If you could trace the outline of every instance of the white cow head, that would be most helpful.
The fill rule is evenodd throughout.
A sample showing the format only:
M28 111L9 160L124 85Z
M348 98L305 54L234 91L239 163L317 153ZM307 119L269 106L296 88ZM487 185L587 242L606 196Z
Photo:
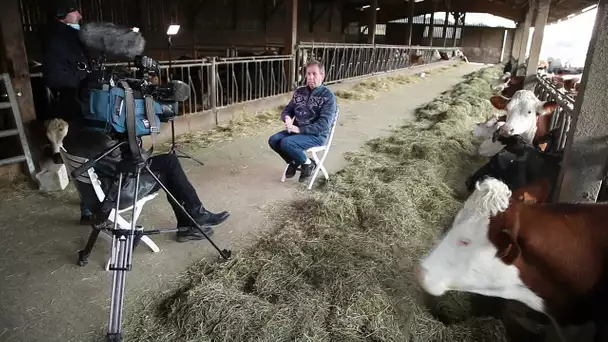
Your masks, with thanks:
M63 145L63 140L68 132L69 126L67 122L61 119L56 118L48 121L46 135L51 143L53 154L53 161L57 164L61 164L62 160L60 154L60 150Z
M476 124L475 129L473 133L475 137L484 138L492 138L494 132L500 128L506 122L500 120L498 116L494 115L489 119L485 122Z
M424 290L435 296L440 296L451 290L475 293L483 295L518 300L527 304L537 310L541 311L543 307L542 300L526 287L520 279L518 269L512 262L505 262L495 243L490 240L490 218L509 209L512 193L505 183L492 178L487 178L476 184L476 189L466 201L463 208L457 213L451 228L442 239L421 262L419 272L419 281ZM504 230L498 233L503 234Z
M505 123L504 121L499 121L498 116L494 116L485 122L476 124L473 134L477 137L484 138L484 140L478 149L478 153L483 156L490 157L496 154L502 150L505 146L498 141L493 141L493 136L496 131L500 129Z
M527 142L532 143L536 133L537 127L537 116L549 114L553 112L557 106L556 102L552 101L540 101L531 90L520 90L515 93L511 99L500 96L492 96L490 100L496 109L507 109L507 118L505 123L500 129L500 133L504 136L521 135Z

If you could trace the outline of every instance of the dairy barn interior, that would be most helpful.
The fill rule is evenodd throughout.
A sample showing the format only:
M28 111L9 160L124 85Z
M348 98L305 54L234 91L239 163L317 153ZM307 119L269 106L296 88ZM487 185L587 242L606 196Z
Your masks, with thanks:
M339 94L340 122L336 127L337 146L328 159L359 148L366 142L400 126L405 116L383 117L392 113L415 112L415 108L445 94L468 74L495 65L510 65L511 75L524 77L524 89L532 90L541 101L555 101L557 107L549 125L557 139L551 153L558 154L562 164L552 200L562 202L600 202L606 200L604 160L608 157L604 141L608 133L608 114L604 102L608 62L602 52L608 42L606 1L540 0L363 0L208 0L176 1L80 0L82 23L100 21L138 28L146 40L144 54L160 62L159 82L178 79L190 85L190 98L180 103L174 131L184 145L194 142L193 153L208 158L203 167L185 160L181 161L197 187L211 178L213 185L203 185L205 202L217 192L222 205L233 206L236 218L229 231L250 238L249 224L268 225L260 212L270 207L269 200L287 200L292 195L279 181L282 166L271 154L266 159L266 137L253 141L255 133L231 133L257 119L246 119L252 113L265 113L288 102L295 87L305 85L304 73L306 62L316 58L326 66L325 84ZM5 0L0 17L0 183L3 187L0 226L5 238L0 255L0 294L0 341L88 341L99 337L107 322L110 273L102 268L110 248L97 247L98 256L86 269L75 266L75 251L83 247L90 230L69 222L68 215L76 216L78 197L61 182L70 182L64 169L53 161L46 132L50 94L42 79L40 34L47 19L44 0ZM596 8L597 16L586 59L576 90L566 92L554 76L545 74L540 58L544 27ZM159 242L161 253L137 252L133 258L151 257L137 263L132 287L143 293L160 289L188 265L203 258L212 258L212 248L185 247L186 257L168 238ZM390 96L366 107L345 95L352 85L357 93L367 93L360 84L377 86L386 79L408 85L405 89L387 90ZM500 320L512 341L539 341L532 328L511 317L520 315L521 306L506 306ZM345 341L391 341L395 339L361 324L358 337L333 335ZM172 212L155 208L144 211L146 224L169 225ZM466 20L479 12L510 20L514 25L494 25ZM277 123L265 116L249 130L263 133ZM221 244L245 245L247 240L221 233L218 238ZM164 123L156 144L167 144L172 139L172 130ZM328 167L332 178L347 162L341 159ZM132 60L110 60L108 66L132 66ZM170 25L180 25L178 33L169 37L166 32ZM447 320L433 316L442 326L449 336ZM266 175L266 168L280 173L276 180ZM277 340L301 340L303 336L293 336ZM85 307L94 307L89 315L82 313ZM159 336L140 340L164 340ZM70 197L70 204L57 199ZM34 256L25 262L24 254ZM349 125L349 120L363 123Z

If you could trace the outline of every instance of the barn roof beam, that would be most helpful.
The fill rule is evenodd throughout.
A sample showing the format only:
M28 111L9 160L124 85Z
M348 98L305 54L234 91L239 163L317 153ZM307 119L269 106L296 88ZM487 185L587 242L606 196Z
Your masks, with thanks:
M436 11L439 12L468 12L489 13L518 22L524 19L526 9L511 3L485 0L468 0L464 1L461 0L457 1L450 1L449 4L445 1L438 1ZM392 20L403 18L408 16L407 3L379 3L380 9L377 14L377 19L378 23L386 23ZM434 9L433 1L416 2L414 12L414 16L432 13ZM359 11L353 10L356 14L354 20L360 22L365 22L365 13Z

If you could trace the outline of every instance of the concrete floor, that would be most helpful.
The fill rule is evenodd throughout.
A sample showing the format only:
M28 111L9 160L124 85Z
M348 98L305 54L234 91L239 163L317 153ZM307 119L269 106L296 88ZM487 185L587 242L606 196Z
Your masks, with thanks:
M111 274L102 270L111 250L106 239L100 239L86 267L76 266L76 251L83 247L90 229L76 224L79 215L77 195L72 191L50 197L28 192L1 193L0 211L0 341L92 341L104 336L108 316ZM214 240L220 247L237 250L268 227L267 214L278 201L290 199L304 187L295 180L282 183L278 181L285 164L267 147L267 137L277 129L272 128L257 135L217 144L209 148L195 151L194 155L204 160L206 166L200 167L188 159L181 162L206 206L212 211L229 210L232 218L216 229ZM377 99L366 101L340 101L341 116L331 153L325 164L331 173L345 166L343 153L358 148L369 139L389 133L390 127L413 117L414 109L462 81L462 76L480 69L482 65L466 64L441 73L429 75L416 84L379 94ZM162 289L194 260L217 256L207 241L177 243L173 234L151 236L162 250L155 254L143 246L138 247L134 256L134 266L127 279L127 297L139 297ZM164 195L160 195L144 209L140 223L147 227L174 227L173 215Z

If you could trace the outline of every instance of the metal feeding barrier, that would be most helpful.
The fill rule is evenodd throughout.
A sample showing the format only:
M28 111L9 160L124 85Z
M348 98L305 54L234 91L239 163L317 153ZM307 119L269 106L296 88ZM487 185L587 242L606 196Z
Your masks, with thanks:
M321 43L300 43L296 52L297 65L301 67L298 84L304 84L305 71L303 67L309 59L317 59L324 64L326 71L325 84L337 83L345 80L375 75L441 61L440 56L435 55L435 50L444 52L450 57L457 48L445 48L418 46L384 45L372 44L343 44Z
M534 90L535 95L542 101L555 101L557 106L551 119L550 130L559 129L558 134L558 138L556 151L562 151L565 147L567 134L570 129L570 127L574 110L575 100L571 97L559 90L546 75L537 75L537 81Z
M265 55L242 57L213 57L197 59L171 61L171 68L168 61L159 61L161 69L160 83L167 79L180 80L189 84L191 89L190 97L179 104L179 115L193 114L209 111L216 113L218 109L289 93L297 86L305 84L305 66L308 61L315 59L323 63L326 71L325 83L328 84L410 68L415 66L433 63L441 61L440 51L451 58L457 48L368 44L314 43L302 42L297 45L294 55ZM129 63L108 63L106 67L123 66L129 67ZM41 77L41 74L32 74L31 77Z

